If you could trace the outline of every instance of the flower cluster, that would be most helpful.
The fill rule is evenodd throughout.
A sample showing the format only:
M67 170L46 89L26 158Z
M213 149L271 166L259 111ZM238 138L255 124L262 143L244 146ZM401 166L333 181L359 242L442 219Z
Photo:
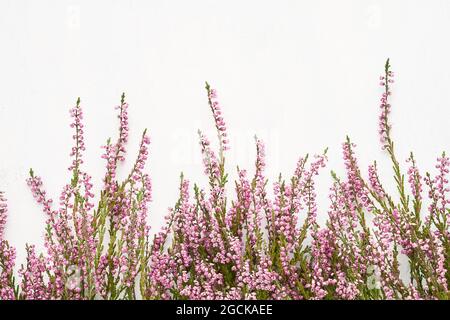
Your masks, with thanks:
M223 152L229 149L229 142L227 138L226 126L224 120L221 108L218 100L217 99L217 93L215 89L211 88L209 84L206 81L206 87L208 98L208 102L212 112L218 136L220 147L219 149L221 156L220 158L223 159Z
M271 185L265 175L266 155L264 142L256 137L256 158L254 170L238 169L233 194L228 188L228 175L225 169L225 152L229 147L226 127L216 90L206 84L207 97L218 135L218 148L214 148L209 139L199 130L199 139L204 168L209 184L203 187L181 175L178 201L167 211L165 226L152 237L147 220L148 206L153 197L151 179L145 168L149 153L150 140L145 129L142 135L135 162L127 177L121 181L117 177L118 166L125 158L129 131L128 106L123 95L118 109L119 129L117 140L108 139L102 157L106 160L104 182L97 205L92 202L95 194L90 175L84 171L83 162L84 143L82 106L79 99L71 111L74 145L71 150L70 182L64 186L56 203L46 194L42 179L31 170L27 181L33 195L46 216L45 252L39 253L33 245L26 245L26 262L15 270L15 249L3 238L7 211L5 196L0 192L0 299L346 299L450 299L450 188L449 183L450 161L445 152L438 158L435 173L421 173L412 152L406 162L408 166L405 174L395 152L389 119L391 89L393 74L388 60L380 80L383 87L379 128L381 143L391 160L396 194L389 194L378 173L377 163L369 164L366 177L358 161L356 144L347 137L342 146L345 173L342 177L332 172L333 182L329 190L329 204L326 224L320 224L317 217L321 213L317 204L316 178L327 163L327 150L312 157L305 155L299 159L292 175L286 179L282 175ZM408 264L408 276L401 275L401 264Z
M7 216L7 212L8 210L6 200L4 196L4 193L0 191L0 241L1 239L2 241L5 228Z
M390 88L389 90L389 85L395 81L393 80L394 74L390 69L389 58L385 65L385 74L382 76L380 76L380 85L385 89L380 99L380 105L381 113L379 117L379 128L380 140L382 144L383 148L385 148L389 145L391 145L390 135L390 131L391 127L388 121L389 114L390 112L391 106L388 100L391 93Z

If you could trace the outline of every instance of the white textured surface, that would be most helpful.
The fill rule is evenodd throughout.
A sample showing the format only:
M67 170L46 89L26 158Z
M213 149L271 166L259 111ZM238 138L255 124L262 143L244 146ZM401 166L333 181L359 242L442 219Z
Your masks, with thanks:
M33 200L24 180L30 167L42 176L50 195L56 198L68 177L69 154L72 143L68 110L80 95L85 111L87 152L84 160L98 190L103 172L100 146L111 136L115 137L117 124L114 107L119 101L121 92L126 91L130 107L131 135L129 155L133 160L142 129L148 128L152 138L149 167L154 183L154 201L151 207L151 222L157 230L167 209L176 201L178 178L182 170L189 179L204 183L196 134L198 127L211 134L213 125L205 99L204 81L208 80L218 90L231 136L231 152L227 163L234 174L235 165L252 169L254 158L253 134L257 134L267 142L268 176L273 180L280 171L286 175L292 172L298 157L306 153L320 152L328 145L330 161L318 182L320 219L325 219L328 205L327 190L330 184L329 169L343 173L340 145L348 133L356 144L360 163L364 168L373 160L377 159L385 181L390 183L390 165L378 146L377 121L379 94L378 80L386 57L391 58L397 81L394 86L392 122L401 160L413 149L422 168L433 170L434 159L443 150L449 150L450 70L448 31L450 27L450 1L261 1L143 1L44 1L2 0L0 4L0 150L0 188L8 195L10 210L7 237L18 247L19 261L23 259L25 241L43 245L44 216ZM129 160L123 168L124 174L131 164Z

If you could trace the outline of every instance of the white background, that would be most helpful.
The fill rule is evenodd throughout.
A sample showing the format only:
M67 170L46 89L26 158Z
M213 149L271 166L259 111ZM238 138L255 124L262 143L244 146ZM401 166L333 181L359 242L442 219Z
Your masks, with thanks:
M318 181L320 220L326 219L331 168L343 174L340 146L348 133L358 146L359 161L364 170L374 160L379 161L384 181L392 185L390 166L378 143L377 122L380 89L378 82L386 58L390 56L396 76L393 99L392 122L400 159L406 159L410 150L415 150L421 168L434 171L434 159L443 150L449 150L450 64L449 55L450 1L293 1L282 0L226 1L143 1L47 1L1 0L0 5L0 189L6 192L11 207L6 237L18 248L19 262L23 262L25 242L34 243L42 248L45 217L32 198L25 181L30 166L42 177L50 195L55 199L68 179L69 154L72 143L68 110L80 95L85 112L87 153L85 157L87 170L92 174L98 192L104 170L100 147L108 137L116 137L117 120L114 108L124 90L130 105L131 138L128 151L130 160L134 159L141 131L148 127L152 142L148 169L153 179L154 193L150 221L157 231L168 208L176 201L180 172L205 186L196 134L198 128L203 129L213 140L213 123L206 103L204 80L208 81L218 90L231 136L231 150L227 161L229 170L234 174L236 166L252 169L255 154L253 137L256 132L267 143L268 177L273 181L281 171L285 176L292 172L299 156L329 148L329 164ZM122 168L124 173L132 166L129 160Z

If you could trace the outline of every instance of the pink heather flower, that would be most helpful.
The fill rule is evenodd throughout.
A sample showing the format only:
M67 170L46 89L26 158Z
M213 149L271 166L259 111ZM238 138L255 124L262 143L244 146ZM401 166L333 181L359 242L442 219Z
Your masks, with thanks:
M256 190L255 191L257 195L261 195L263 192L264 187L265 183L264 172L266 166L265 157L266 157L265 152L265 147L263 142L255 136L257 155L255 165L256 170L255 171L255 177L256 187L255 185Z
M15 295L14 274L13 276L14 271L16 252L15 248L11 247L6 240L0 240L0 300L13 300L17 298Z
M370 211L372 207L368 192L362 179L361 176L356 157L353 150L356 146L355 144L350 142L349 138L347 136L347 141L342 145L343 149L343 158L347 173L347 182L349 186L347 190L349 198L349 201L354 203L351 205L358 205L360 202L366 209L367 207Z
M116 152L118 160L123 161L125 160L123 155L126 151L125 146L128 141L129 124L128 123L128 103L125 102L125 95L123 92L120 106L115 107L119 110L118 118L120 123L119 128L119 135L118 140L116 146Z
M308 214L307 219L308 225L312 225L316 224L317 210L315 187L314 177L319 174L319 170L325 167L327 159L326 151L321 155L314 155L315 160L310 164L310 169L304 172L303 181L299 185L303 187L301 193L303 200L304 205L299 207L306 207L308 211L307 214ZM299 172L297 167L296 174L300 173ZM298 162L301 163L302 159Z
M359 291L356 284L350 281L347 278L344 272L338 270L337 274L336 295L342 299L350 300L354 300L358 295Z
M291 217L288 211L288 207L283 204L284 200L283 202L285 192L284 187L280 182L273 183L273 192L275 197L273 213L274 220L272 221L274 230L277 234L284 235L292 241L290 231L291 224L294 217Z
M394 82L393 77L394 75L392 71L390 71L389 59L388 59L385 66L385 75L380 77L380 85L385 88L385 89L380 100L380 105L381 113L379 117L379 130L380 140L383 146L383 148L387 148L388 139L390 139L389 135L390 131L390 125L388 121L388 117L390 112L391 106L388 100L391 93L389 86L391 84Z
M0 191L0 241L4 240L3 239L4 233L7 217L7 212L8 212L6 199L4 197L4 193Z
M392 299L397 298L397 294L395 293L393 288L398 287L402 282L400 278L400 271L396 262L397 256L393 253L396 248L396 239L399 239L400 231L396 224L398 220L392 221L389 213L382 211L375 215L373 222L374 227L373 230L374 237L370 238L370 245L368 246L369 256L369 265L378 267L379 275L373 274L371 276L378 276L381 288L384 293L386 299ZM395 219L398 219L398 214L395 210L393 215Z
M406 298L406 299L411 300L423 300L418 291L416 287L415 287L411 284L410 283L409 289L410 293L409 294Z
M48 199L45 191L42 186L42 181L40 177L34 175L34 171L30 170L30 178L27 179L27 183L31 191L33 196L38 204L42 205L44 213L47 215L47 224L51 226L52 233L47 234L47 242L53 242L52 236L54 231L56 233L56 237L62 240L65 237L61 228L61 225L57 216L57 211L55 211L51 208L53 201L52 199ZM62 200L66 199L63 196Z
M32 246L28 249L27 266L22 268L21 275L23 280L22 290L30 299L47 298L45 295L48 291L52 298L75 299L99 297L108 298L119 298L112 295L105 281L112 279L119 293L126 288L129 295L135 297L134 289L135 281L140 269L137 264L145 260L141 257L145 254L149 228L146 222L148 203L151 199L151 181L148 175L143 172L148 155L149 138L144 130L137 159L129 176L118 189L119 182L115 180L116 161L122 161L128 136L128 125L127 106L123 95L121 104L119 138L113 153L109 143L107 155L113 157L113 163L108 160L105 190L101 197L100 206L106 210L93 212L94 204L92 200L94 196L91 176L80 169L82 153L85 149L83 136L82 112L78 99L77 106L70 111L74 121L70 126L75 129L74 139L75 143L71 155L74 159L70 168L73 172L72 182L63 188L59 198L59 210L52 209L52 200L48 199L42 187L42 180L30 170L30 177L27 181L37 202L41 204L47 216L47 230L45 241L48 257L37 257ZM75 287L68 289L67 286L71 279L68 271L74 268L80 273ZM55 280L46 285L38 271L45 268L45 276L52 276ZM106 224L111 224L109 236L109 243L105 243ZM109 254L103 254L103 247ZM48 285L48 290L41 289Z
M243 228L245 226L244 222L246 222L249 231L248 235L251 239L251 242L255 245L257 236L255 228L259 226L260 220L258 217L259 211L255 203L255 207L251 206L252 202L252 194L251 185L247 178L247 174L246 170L239 170L238 172L239 182L236 183L236 188L235 188L238 198L235 202L235 205L231 207L226 216L226 224L236 235L242 236Z
M388 136L388 131L390 130L390 126L388 122L388 114L389 116L391 106L388 102L388 97L389 93L383 93L381 99L380 110L381 108L381 113L379 117L379 127L380 141L383 145L384 148L386 143Z
M237 282L238 288L246 287L249 292L245 298L245 299L249 299L256 298L256 291L265 291L269 293L276 291L276 284L280 277L277 273L272 270L272 262L268 256L258 256L259 264L257 270L251 270L249 261L247 260L245 261L237 278Z
M210 184L214 185L221 179L220 165L215 154L210 147L210 143L206 136L199 130L198 133L200 140L200 144L202 152L203 158L204 169L205 174L210 177Z
M327 293L327 287L337 284L332 270L332 256L334 252L334 237L332 232L327 228L316 231L312 233L311 253L312 275L311 283L308 285L313 295L314 299L322 299L326 297Z
M422 178L416 165L416 163L412 153L411 154L407 161L411 164L407 171L408 177L408 183L410 184L410 188L413 195L417 200L421 200L422 186Z
M450 164L449 158L443 152L442 156L437 159L438 163L435 167L439 170L439 174L435 177L434 183L437 189L439 202L441 203L440 210L445 213L447 209L447 205L450 201L447 197L447 194L450 190L448 183L448 176Z
M50 299L50 289L47 284L45 279L46 277L46 272L49 267L45 260L42 256L38 257L35 252L35 246L26 246L27 256L27 262L26 266L22 266L19 272L22 278L21 288L22 292L23 298L27 300L46 300Z
M143 174L141 182L142 186L140 191L142 195L142 198L138 206L139 211L138 218L139 225L140 227L138 232L139 238L143 238L147 237L149 232L150 228L147 224L147 220L148 208L149 204L152 200L152 182L150 176L147 174Z
M95 270L95 286L98 296L103 298L104 299L108 298L107 285L107 271L108 263L109 263L107 255L101 255L99 259L99 262L96 269Z
M448 291L448 288L446 275L448 270L446 268L447 261L446 258L444 251L445 249L442 242L441 242L439 238L435 237L434 237L432 245L434 246L434 250L433 255L434 253L435 257L432 257L432 261L435 261L436 265L436 269L435 270L437 278L438 285L440 285L441 286L443 291L446 292Z
M138 154L137 158L135 162L132 170L129 176L129 179L131 179L135 182L139 181L142 177L143 171L145 167L146 162L148 158L148 146L150 143L150 139L145 130L142 136Z
M125 160L124 156L126 152L125 146L128 141L129 130L128 117L128 109L129 105L125 101L125 94L122 94L121 104L115 108L119 110L118 118L119 120L119 136L116 143L112 144L109 139L107 145L103 146L105 152L101 157L107 161L106 167L107 169L106 175L104 179L105 185L105 189L111 192L115 191L115 182L117 167L118 162L121 162Z
M333 234L335 247L338 252L340 262L337 268L336 274L337 284L341 289L337 291L340 297L346 299L352 299L353 296L359 294L359 287L363 282L363 277L368 266L366 262L367 257L364 253L363 248L361 245L367 236L364 230L360 230L360 213L361 207L355 202L351 184L346 182L341 182L335 178L336 181L331 189L330 199L332 204L329 211L329 219L328 226ZM347 278L349 273L351 276Z
M450 203L450 199L448 197L448 193L450 190L448 183L448 176L450 165L449 158L443 153L441 157L438 158L436 168L438 169L438 173L433 179L429 173L427 173L424 180L429 190L428 195L431 201L428 209L428 213L425 219L426 223L430 225L433 224L436 228L435 232L441 237L448 239L450 239L449 225L448 222L450 218L450 213L448 204Z
M78 98L75 108L74 106L70 111L70 114L73 119L73 121L70 126L75 129L75 133L73 136L73 140L75 141L75 145L72 149L70 156L73 157L72 165L69 168L69 170L78 170L79 166L83 163L82 152L85 151L84 136L84 126L82 122L83 118L83 113L82 109L80 105L80 98Z
M382 200L385 196L385 192L381 183L379 179L376 163L373 164L375 165L370 165L368 168L369 182L370 186L375 194Z
M227 138L227 133L225 121L224 122L222 111L219 103L217 99L217 94L216 90L211 88L207 82L206 84L206 88L208 95L208 102L212 111L218 136L220 147L220 155L221 163L223 160L223 152L229 149L229 142Z

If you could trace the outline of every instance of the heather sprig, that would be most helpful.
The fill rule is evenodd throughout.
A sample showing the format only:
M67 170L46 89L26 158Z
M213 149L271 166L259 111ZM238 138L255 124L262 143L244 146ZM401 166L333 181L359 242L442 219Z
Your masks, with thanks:
M7 217L8 209L6 199L3 192L0 191L0 241L3 240Z

